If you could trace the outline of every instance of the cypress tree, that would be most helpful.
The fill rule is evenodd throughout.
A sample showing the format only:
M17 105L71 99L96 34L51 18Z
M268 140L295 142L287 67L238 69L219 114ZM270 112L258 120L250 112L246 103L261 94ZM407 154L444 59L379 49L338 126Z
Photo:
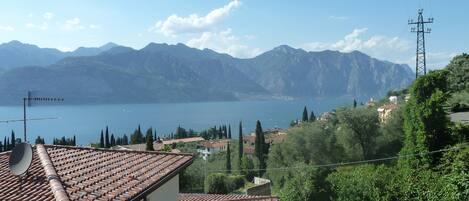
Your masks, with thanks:
M8 146L6 136L4 136L4 144L3 142L4 146L4 149L2 150L7 151L8 150Z
M73 139L73 144L71 145L76 146L76 136L74 134Z
M102 131L101 129L100 143L100 148L105 148L104 139L103 129Z
M111 134L111 140L110 138L111 147L116 146L116 142L115 138L113 134Z
M8 137L6 143L7 141L7 151L10 150L11 150L11 146L9 138Z
M231 139L232 137L231 129L231 125L229 125L228 130L228 138Z
M153 133L152 128L149 128L146 133L146 150L149 151L154 151L153 142Z
M305 105L303 112L302 118L302 122L308 122L308 114L306 106Z
M110 148L111 144L110 146L110 142L109 135L108 126L106 126L105 135L105 146L106 148Z
M16 140L15 135L15 134L13 130L12 129L11 136L11 148L12 150L15 146L16 142L15 138Z
M129 143L128 138L126 134L124 134L122 140L122 145L128 145Z
M353 103L353 108L356 108L357 106L357 102L354 98Z
M312 109L311 112L309 119L310 122L314 122L316 119L315 115Z
M222 126L219 126L218 133L218 138L221 139L222 139L223 135L222 130Z
M230 146L230 142L228 142L227 146L226 161L226 168L229 175L231 172L231 153Z
M261 176L264 174L266 166L266 149L268 149L266 143L265 144L265 139L261 124L259 120L257 120L256 124L256 128L255 132L256 136L255 141L255 154L256 156L259 160L259 176Z
M243 136L242 127L242 123L240 120L239 125L239 149L238 156L239 162L238 160L239 164L239 167L241 167L242 160L243 154Z
M3 145L1 141L0 142L0 152L3 152Z

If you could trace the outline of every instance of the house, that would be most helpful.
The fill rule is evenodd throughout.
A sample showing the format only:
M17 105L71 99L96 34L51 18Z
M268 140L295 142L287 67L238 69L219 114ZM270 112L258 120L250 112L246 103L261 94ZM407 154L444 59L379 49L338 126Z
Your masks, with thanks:
M199 146L197 150L202 156L203 159L206 160L208 156L217 153L221 151L225 151L227 148L228 144L230 141L230 139L223 139L219 140L215 140L203 141Z
M386 121L389 117L393 110L397 109L397 105L393 103L388 103L378 108L377 110L379 117L379 121L382 123Z
M10 172L8 165L11 152L0 153L0 200L30 201L35 200L47 201L56 200L64 201L73 200L138 200L161 201L176 201L180 199L179 190L179 173L193 162L194 157L190 154L181 154L125 150L115 150L38 144L33 147L33 160L28 172L21 179Z
M397 96L391 96L388 98L390 103L397 104L398 98Z
M205 140L204 138L200 137L192 137L188 138L176 139L165 140L155 141L153 142L153 146L156 151L159 151L163 149L164 147L164 145L170 145L179 143L183 143L200 142ZM140 144L120 145L112 148L117 149L125 149L141 151L145 151L146 149L146 143L142 143Z
M180 200L183 201L277 201L281 200L278 197L270 196L248 195L240 194L190 194L186 194L182 193L181 195L180 193Z

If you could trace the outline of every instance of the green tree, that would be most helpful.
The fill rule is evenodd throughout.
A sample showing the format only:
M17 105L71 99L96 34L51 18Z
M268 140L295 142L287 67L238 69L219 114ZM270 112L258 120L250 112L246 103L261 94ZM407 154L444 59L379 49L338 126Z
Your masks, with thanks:
M379 130L379 126L378 115L375 109L371 108L359 108L351 110L346 108L341 110L337 111L337 115L341 126L341 128L345 129L342 136L344 140L341 140L349 147L354 147L358 145L361 152L361 157L364 159L369 159L373 158L374 150L376 142L376 138L380 135Z
M35 144L44 144L44 139L39 136L38 135L35 141Z
M265 170L264 170L267 166L266 162L267 158L268 150L269 148L267 143L266 145L264 133L260 122L258 119L256 123L255 136L255 156L258 158L259 162L259 176L262 176L265 172Z
M226 194L229 192L228 187L226 182L227 180L227 176L224 174L219 173L215 173L207 176L205 187L205 192L211 194Z
M357 102L354 98L353 103L353 108L356 108L357 106Z
M149 151L154 151L153 142L154 141L153 138L153 133L152 128L149 128L146 133L146 150Z
M411 96L407 103L404 113L404 132L405 130L404 146L401 152L403 154L413 154L424 153L440 149L452 143L450 135L448 131L448 125L449 121L443 108L447 95L447 83L446 79L447 75L447 71L442 70L440 71L432 71L426 75L417 78L414 82L411 88ZM401 164L405 164L412 168L431 166L436 165L442 154L437 153L430 155L420 155L411 159L404 159L400 160Z
M111 134L110 142L111 146L112 147L116 146L116 142L115 138L113 134Z
M249 181L253 181L255 175L255 171L253 170L255 167L254 162L251 157L243 156L241 162L241 168L240 168L242 176L243 175L245 175L245 178Z
M449 88L454 92L466 90L464 91L469 92L469 81L468 83L469 77L469 64L469 54L464 53L453 58L446 68L449 72L448 79Z
M311 115L310 113L309 121L312 122L316 121L316 117L313 110L311 110Z
M231 129L231 125L229 125L228 130L228 139L232 139Z
M242 123L240 120L239 125L239 137L238 144L239 142L238 149L239 147L238 154L238 162L239 162L238 166L241 167L242 160L243 154L243 144L244 146L243 137L242 127Z
M15 134L13 130L11 132L11 146L10 144L11 148L12 150L15 146L16 142Z
M105 146L106 148L110 148L111 146L109 136L108 126L106 126L105 133Z
M226 169L229 174L230 174L232 169L231 164L231 156L230 143L227 144L226 160Z
M3 142L4 146L3 151L8 151L8 144L7 139L8 138L4 137L4 144Z
M330 171L326 169L322 169L308 168L309 167L299 170L294 170L291 175L292 175L286 182L284 188L279 192L281 200L290 201L294 201L301 200L305 201L322 200L330 200L331 193L325 181L326 177Z
M143 135L141 131L140 124L138 127L131 136L131 144L138 144L143 142Z
M302 118L302 122L308 122L308 114L307 107L305 106L303 111Z
M105 148L104 136L103 131L103 130L101 130L100 141L100 148Z

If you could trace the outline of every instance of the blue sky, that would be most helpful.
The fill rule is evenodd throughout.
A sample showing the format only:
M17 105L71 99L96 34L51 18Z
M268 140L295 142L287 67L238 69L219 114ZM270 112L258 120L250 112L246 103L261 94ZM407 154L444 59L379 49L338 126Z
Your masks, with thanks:
M339 1L329 0L317 1L313 0L295 1L242 0L233 1L211 0L181 0L153 1L135 0L131 1L117 0L90 0L56 1L52 0L28 1L2 1L0 9L0 43L16 40L37 45L41 47L50 47L65 50L73 50L80 46L98 46L111 42L140 49L150 42L174 44L180 42L196 48L209 48L243 58L252 57L279 45L285 44L311 51L331 49L347 52L354 50L358 50L380 59L413 65L415 50L415 34L410 33L410 27L407 23L408 18L415 18L419 7L424 8L424 17L435 17L435 23L430 25L432 32L427 38L427 57L430 68L439 68L445 65L453 55L469 51L468 26L469 17L465 14L469 8L469 1L463 0L444 1L440 0L399 0L377 1L369 0Z

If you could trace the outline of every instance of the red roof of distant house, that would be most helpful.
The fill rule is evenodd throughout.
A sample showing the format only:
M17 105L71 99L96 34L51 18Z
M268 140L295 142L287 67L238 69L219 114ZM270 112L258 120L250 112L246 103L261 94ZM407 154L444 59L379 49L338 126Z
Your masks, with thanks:
M220 140L215 140L205 141L200 144L203 146L209 148L219 148L227 146L227 145L230 141L230 139L222 139Z
M173 177L192 162L194 156L187 154L179 154L141 151L117 150L107 150L101 149L46 145L37 145L33 148L34 158L27 177L23 181L22 188L18 178L9 172L8 163L10 152L0 153L0 200L107 200L125 200L139 198L145 195L147 189L157 187ZM62 185L52 185L52 181L58 182ZM52 170L56 175L48 175Z
M182 193L181 192L179 201L278 201L279 199L278 197L268 196L258 196L250 195L230 194L226 194L228 195L222 194L193 194L189 193L189 194Z

